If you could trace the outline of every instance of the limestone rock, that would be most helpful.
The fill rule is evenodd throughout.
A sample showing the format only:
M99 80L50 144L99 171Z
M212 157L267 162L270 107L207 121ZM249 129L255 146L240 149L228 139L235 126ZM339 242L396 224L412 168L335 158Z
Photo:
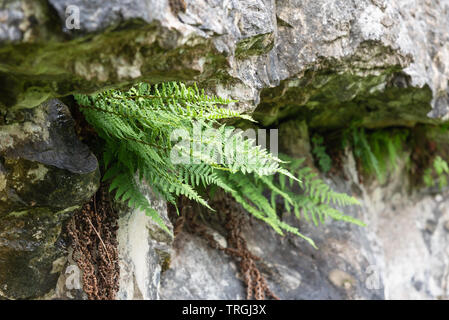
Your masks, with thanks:
M72 124L66 108L52 98L78 93L90 93L112 87L124 87L141 80L156 83L170 80L195 81L209 92L240 101L231 107L251 113L264 126L278 126L293 134L283 141L312 162L305 130L341 130L353 123L370 128L439 123L449 117L449 0L358 0L281 0L135 0L53 0L43 1L9 0L0 3L0 297L19 298L41 297L55 287L64 251L59 237L63 220L95 191L99 178L96 160L69 129ZM245 228L245 236L252 249L263 258L272 289L284 299L311 298L368 299L397 298L448 298L447 194L407 194L404 189L410 182L403 176L390 177L388 186L364 185L358 180L355 160L348 155L344 164L348 181L334 176L329 181L336 189L357 195L364 204L350 212L369 224L365 229L333 222L321 229L303 225L304 232L316 239L321 250L316 251L296 238L279 238L268 227L255 221ZM167 260L171 239L162 239L145 216L130 214L121 216L119 229L123 269L120 298L187 298L243 298L245 293L235 267L229 258L211 249L202 240L185 233L172 257L171 267L161 275L163 261ZM208 223L211 230L219 229L215 221Z
M421 92L417 102L419 111L409 116L409 121L425 121L425 114L441 117L446 116L448 107L449 47L449 1L404 0L386 1L363 0L355 2L322 0L313 2L300 0L273 1L269 0L231 1L152 0L122 1L52 0L48 2L32 2L15 0L7 2L0 12L0 35L3 45L0 49L0 64L1 102L4 107L32 107L50 97L62 96L75 92L90 92L110 85L121 86L143 79L153 82L169 80L197 80L211 91L240 100L239 108L251 111L271 93L270 88L281 86L282 90L275 91L278 99L284 99L293 114L301 106L313 107L317 102L346 103L361 95L374 96L390 91L390 88ZM300 99L288 100L289 91L302 89L306 83L310 86ZM394 109L410 102L403 101L391 106ZM273 112L280 112L277 105ZM397 81L398 76L406 80Z
M159 227L152 219L143 212L139 210L123 210L118 222L119 227L118 232L120 275L120 288L116 299L123 300L155 300L159 298L160 275L162 270L168 265L171 258L171 246L173 238ZM151 202L152 206L160 215L170 230L172 230L172 226L167 216L167 205L164 201L159 199L148 187L143 187L146 189L147 199Z
M15 113L9 124L1 124L0 129L1 144L0 150L0 296L11 298L37 298L54 289L61 268L55 261L66 255L64 240L61 236L61 230L64 222L76 208L88 200L98 187L99 177L98 165L95 156L76 137L71 116L67 107L59 101L51 100L35 108Z
M314 239L319 249L315 249L297 236L289 235L282 237L264 223L253 218L246 217L243 235L251 252L260 257L259 268L267 279L270 289L281 299L293 300L302 299L385 299L384 287L380 263L383 259L376 254L378 244L372 240L373 234L371 230L340 222L329 222L323 226L316 227L312 224L300 223L300 231ZM238 262L220 251L210 247L206 240L187 233L183 233L175 241L175 249L173 254L171 267L162 275L161 290L161 297L165 299L246 299L245 288L237 266ZM364 220L367 214L366 207L354 207L349 209L345 207L345 213ZM221 232L220 224L215 217L210 217L209 232ZM298 225L297 219L291 216L286 218L286 222L293 225ZM340 278L343 273L347 278Z

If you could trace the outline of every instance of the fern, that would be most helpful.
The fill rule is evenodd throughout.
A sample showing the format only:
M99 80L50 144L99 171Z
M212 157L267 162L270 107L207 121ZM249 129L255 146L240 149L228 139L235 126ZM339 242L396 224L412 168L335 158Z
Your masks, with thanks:
M364 226L362 221L346 215L332 207L332 205L345 206L359 204L358 200L343 193L335 192L316 175L310 168L303 165L305 159L293 159L283 154L281 158L285 161L286 165L297 178L293 179L282 174L278 175L264 176L246 175L239 173L231 175L223 175L222 179L234 190L230 192L238 202L242 204L245 209L256 217L265 221L281 234L286 231L296 234L316 248L313 240L300 233L298 229L287 225L277 218L277 200L283 202L283 210L287 212L294 212L296 218L312 222L317 226L329 217L335 220L340 220ZM300 194L292 190L296 183L304 192ZM268 189L270 201L261 193Z
M317 159L320 170L325 173L329 172L332 166L332 161L328 154L326 153L326 149L324 145L323 146L324 141L323 137L319 135L314 135L312 138L312 145L313 147L312 152L316 159Z
M427 187L431 187L438 183L439 188L442 189L448 185L447 178L449 174L449 166L447 162L439 156L436 156L432 163L432 166L426 169L423 176L423 180Z
M248 212L267 223L281 234L288 232L296 234L315 246L312 240L300 233L298 229L285 223L279 218L275 203L277 196L285 201L285 206L303 214L306 218L310 216L314 222L323 221L327 217L362 224L359 220L346 216L329 205L332 204L345 205L358 204L354 198L334 192L306 168L300 167L296 161L286 164L250 139L246 139L242 132L235 131L233 127L221 124L218 119L238 118L253 121L251 117L222 107L234 101L208 95L196 87L187 87L183 84L172 82L159 85L138 84L127 91L111 90L92 95L75 95L76 99L87 120L105 141L103 161L105 172L103 179L110 182L110 192L115 191L115 198L131 207L144 211L156 221L164 230L168 231L162 220L139 189L141 182L146 182L163 198L176 206L176 198L182 195L211 209L200 190L219 188L231 194ZM286 186L287 179L291 184L298 183L303 189L305 194L297 195ZM266 189L271 190L271 202L263 194ZM284 165L292 166L290 172Z
M408 135L408 131L404 130L378 130L369 134L362 128L353 128L350 137L352 141L353 152L356 158L360 159L361 163L368 174L374 174L381 184L385 183L386 177L389 170L397 169L397 160L403 148L403 145Z

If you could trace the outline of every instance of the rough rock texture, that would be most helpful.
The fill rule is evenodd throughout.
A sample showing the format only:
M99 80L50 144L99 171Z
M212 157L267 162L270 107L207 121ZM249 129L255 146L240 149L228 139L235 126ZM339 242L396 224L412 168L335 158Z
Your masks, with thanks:
M326 181L336 190L356 196L362 202L362 206L341 209L346 213L361 219L368 225L364 228L340 222L330 221L323 227L318 228L306 223L299 224L302 232L316 241L319 250L314 249L296 236L281 237L263 223L254 219L247 218L243 233L251 251L263 259L258 265L267 278L271 289L282 299L449 299L449 253L447 246L449 239L448 191L435 193L409 192L410 182L405 170L405 161L411 154L405 153L398 169L390 173L386 184L380 185L376 181L366 184L360 183L353 155L347 150L341 177L333 175ZM244 299L246 295L235 260L210 246L206 240L183 231L175 240L171 266L162 276L161 297L165 299ZM289 139L296 139L296 144L291 144L292 151L300 150L302 155L307 155L308 139L304 126L298 123L295 131L287 130ZM220 219L212 215L207 218L208 231L220 243L226 244ZM294 225L299 222L287 216L286 221Z
M99 174L97 161L94 155L78 139L73 128L74 123L67 106L56 100L51 100L35 108L7 114L3 123L0 127L0 284L0 296L11 298L34 298L44 295L54 288L60 271L60 259L66 255L61 230L63 223L78 206L88 200L98 186Z
M118 243L118 256L120 272L119 279L119 289L115 299L124 300L152 300L159 299L160 274L169 264L172 248L173 238L159 227L150 217L146 216L144 212L136 210L130 210L122 205L116 203L116 208L119 212L117 237ZM73 250L69 247L67 258L62 261L63 268L58 279L56 290L43 298L60 299L75 299L88 300L87 296L83 291L82 273L72 256ZM157 210L167 225L172 228L167 216L167 204L157 198L148 186L142 186L142 190L146 193L148 200L152 203L152 207Z
M318 228L304 222L299 224L301 232L316 240L319 250L314 249L295 236L281 237L263 223L254 219L247 219L243 234L251 251L263 259L258 265L267 278L271 289L282 299L449 299L449 252L446 247L449 240L448 192L432 188L416 190L412 188L406 163L411 151L404 152L398 161L398 168L388 173L385 184L380 185L377 180L361 183L353 154L346 148L341 173L324 178L335 190L353 195L362 201L360 207L341 208L344 212L360 219L368 225L364 228L340 222L328 221L325 227ZM161 297L167 299L242 299L246 296L235 260L211 247L206 240L184 231L176 238L171 266L162 276ZM313 167L314 163L309 142L309 130L305 121L287 121L280 125L280 150L296 157L305 157L309 166ZM448 151L448 132L437 129L428 129L424 132L420 127L416 134L436 142L441 155ZM212 215L207 218L208 231L221 243L226 243L222 220ZM287 222L297 226L297 220L287 217Z
M258 266L267 279L270 289L281 299L384 299L383 282L379 270L369 270L370 266L376 266L378 261L373 253L373 245L369 239L369 231L343 223L329 223L324 227L315 228L305 224L300 230L315 240L319 250L313 248L295 236L280 237L269 226L254 219L245 219L244 235L249 249L263 260ZM206 240L183 231L177 238L171 266L162 276L161 291L161 299L246 299L246 293L236 260L219 251L210 247ZM209 223L209 232L226 244L225 235L219 233L221 223L216 220ZM348 214L364 219L366 208L353 208ZM290 217L286 222L296 225L295 219ZM377 287L369 287L372 280Z
M316 240L319 250L315 250L295 237L281 238L260 221L253 221L245 227L244 234L251 250L262 258L261 269L267 278L271 289L282 299L449 299L449 253L447 249L449 238L448 194L426 196L414 200L399 192L391 194L391 190L377 188L372 192L362 194L363 207L345 212L363 219L369 225L365 228L355 227L339 222L331 222L324 228L315 228L305 224L301 231ZM177 240L171 266L162 276L161 299L244 299L246 295L235 260L210 247L206 241L188 233L182 233ZM219 228L216 222L210 224L210 232L216 235Z
M177 0L169 1L150 0L122 1L53 0L32 2L16 0L6 2L0 12L0 38L4 44L0 51L1 103L7 107L31 107L51 96L62 96L77 91L92 91L108 85L123 85L141 78L154 82L171 79L199 80L211 90L240 99L242 108L253 110L260 100L259 94L262 89L283 85L282 96L289 93L287 88L304 87L303 80L320 89L320 102L338 99L339 103L350 101L357 96L375 94L391 87L431 89L433 96L427 95L422 107L435 116L446 116L448 101L449 53L449 1L404 0L388 1L381 0L339 1L335 0L307 1L298 0L202 1ZM317 101L308 95L290 102L293 107L306 106L313 107ZM394 84L394 74L401 71L406 80ZM332 86L334 78L343 80L337 85L342 92L336 92ZM315 72L335 75L327 78L313 76ZM421 114L412 118L416 121L424 121ZM432 100L432 109L428 105L428 100ZM79 15L79 24L74 20Z
M371 218L369 221L371 230L373 230L379 243L383 250L382 261L383 265L378 266L376 270L381 273L384 283L384 291L386 299L449 299L449 253L447 244L449 240L449 215L448 206L449 196L447 191L439 195L430 195L416 199L404 196L397 192L392 194L387 190L374 190L370 197L366 198L368 211Z
M262 259L258 266L267 278L271 290L282 299L385 299L383 279L383 255L379 240L370 227L364 228L340 222L330 221L324 226L316 227L306 223L300 223L300 230L315 241L320 250L317 250L296 236L281 237L269 227L256 219L246 219L243 234L251 251ZM246 295L238 269L233 259L210 247L206 240L184 232L175 241L175 248L170 269L162 275L161 297L167 299L245 299ZM311 157L307 124L290 122L280 127L282 136L289 138L283 141L281 152L286 152L293 156L306 156L309 160L309 166L314 166ZM358 185L352 185L334 176L335 181L327 180L336 190L362 197L362 192ZM344 212L364 221L369 221L370 208L364 205L360 207L341 208ZM222 222L217 217L209 216L208 222L209 232L226 244L225 235L220 235ZM345 170L352 179L351 173L356 172L354 159L350 156ZM286 220L289 224L298 225L297 219L289 215Z
M233 108L251 112L265 126L280 126L286 137L279 138L291 152L312 161L306 135L308 129L319 131L339 130L352 124L372 128L436 123L449 116L449 0L357 0L280 0L139 0L135 1L65 0L7 0L0 3L0 297L18 298L41 297L54 287L63 264L58 238L64 217L91 195L98 182L97 161L67 128L72 126L67 110L54 100L41 104L51 98L128 85L141 79L154 83L169 80L196 81L210 92L240 100ZM351 212L369 223L365 229L338 223L328 224L323 231L304 226L306 232L317 240L320 250L315 251L295 238L281 239L263 225L255 222L245 228L245 236L252 249L264 259L271 287L283 298L448 298L447 194L435 195L409 194L403 190L410 182L402 175L391 177L387 186L363 185L358 180L354 162L348 153L344 164L350 180L333 177L331 182L338 190L355 193L365 204ZM201 239L182 232L169 270L162 274L162 286L159 291L161 298L243 298L244 289L229 258L209 248ZM167 261L167 239L159 239L158 233L145 231L150 222L143 215L123 215L120 222L122 270L120 298L156 298L161 261ZM55 296L82 297L74 280L78 274L71 267L70 254L65 269L59 280ZM67 293L62 287L68 284L75 291ZM211 230L218 228L213 220L209 222Z
M143 211L123 211L119 219L118 239L119 245L120 281L120 288L116 299L123 300L154 300L159 298L159 292L160 276L162 269L167 267L171 252L172 237L164 231L148 216L147 217ZM167 203L158 199L146 186L148 199L152 204L153 209L157 210L168 226L171 226L167 216Z

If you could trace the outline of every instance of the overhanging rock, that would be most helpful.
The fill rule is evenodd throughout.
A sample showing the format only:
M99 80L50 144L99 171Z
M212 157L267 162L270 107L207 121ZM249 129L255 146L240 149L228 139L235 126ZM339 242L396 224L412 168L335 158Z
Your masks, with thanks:
M76 92L90 92L111 86L122 86L141 80L156 82L168 80L196 80L211 91L240 100L239 108L252 112L259 103L260 90L277 86L285 79L302 78L307 70L328 70L333 73L345 72L361 78L385 74L392 70L402 70L405 76L410 78L408 86L418 88L429 87L432 93L430 116L445 117L448 106L449 51L449 1L399 0L394 1L364 0L355 2L339 1L313 1L289 0L278 2L269 0L231 1L188 1L182 0L160 1L155 0L119 1L56 0L31 2L16 0L10 1L1 9L0 39L3 45L0 49L0 61L1 104L5 107L32 107L50 97L62 96ZM79 29L68 29L66 22L72 9L68 10L69 5L79 10ZM344 71L327 68L350 59ZM377 85L380 89L387 81L378 79Z

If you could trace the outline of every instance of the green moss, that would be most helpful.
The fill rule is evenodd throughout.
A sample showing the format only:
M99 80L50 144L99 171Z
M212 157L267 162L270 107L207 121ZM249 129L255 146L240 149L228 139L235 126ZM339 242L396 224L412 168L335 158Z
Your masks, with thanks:
M92 93L101 89L116 87L126 87L139 80L155 83L172 80L189 80L196 79L201 81L221 70L225 63L225 58L221 57L208 40L198 37L186 42L183 46L179 47L175 38L162 40L159 35L163 31L161 25L136 23L131 27L119 26L98 34L92 34L64 42L56 41L11 44L0 47L0 108L28 108L33 107L50 97L61 97L76 93ZM207 57L202 65L198 65L198 57ZM203 71L204 74L200 80L199 75Z
M286 80L278 87L263 90L261 94L261 103L253 116L265 126L280 122L284 119L294 117L300 120L306 120L311 128L328 130L348 127L348 123L357 122L368 128L376 128L394 126L413 126L417 123L437 123L435 119L429 119L427 115L431 108L432 91L428 88L402 87L394 81L405 76L392 69L384 71L381 75L364 77L348 73L307 72L301 80L296 79Z
M25 210L21 211L15 211L11 212L6 216L11 217L22 217L28 214L29 214L30 211L28 210Z
M0 269L0 281L2 285L0 295L10 298L19 299L29 299L41 296L54 288L58 277L58 273L52 273L53 262L65 254L64 243L60 237L63 224L73 211L64 210L56 214L48 208L38 208L40 207L10 213L9 215L1 217L0 237L2 241L0 245Z
M252 37L246 38L238 42L236 46L235 54L237 58L242 58L247 57L253 55L262 55L268 52L273 48L274 44L274 33L268 33L264 34L260 34Z

